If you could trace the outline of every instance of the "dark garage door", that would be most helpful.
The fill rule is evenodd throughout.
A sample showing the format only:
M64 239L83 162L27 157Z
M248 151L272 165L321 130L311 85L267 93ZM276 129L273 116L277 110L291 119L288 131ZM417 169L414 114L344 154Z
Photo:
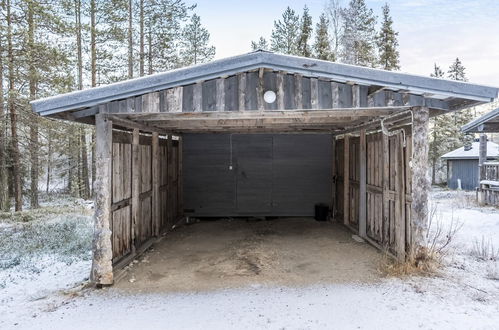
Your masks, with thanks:
M183 142L183 161L184 203L187 214L198 216L234 216L257 215L280 216L308 216L313 215L315 203L329 203L331 194L331 135L324 134L185 134Z

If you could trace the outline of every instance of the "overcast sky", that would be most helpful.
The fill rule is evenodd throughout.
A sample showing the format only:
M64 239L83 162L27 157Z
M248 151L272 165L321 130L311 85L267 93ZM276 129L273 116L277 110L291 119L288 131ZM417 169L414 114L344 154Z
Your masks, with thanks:
M461 59L467 70L469 81L499 87L499 0L389 0L395 28L399 33L399 37L402 71L416 74L429 75L436 61L445 71L457 56ZM216 57L221 58L240 54L250 51L250 41L259 39L259 36L269 37L273 26L273 21L279 18L288 5L300 13L307 3L314 20L314 28L327 0L290 1L278 0L247 0L239 1L217 0L189 1L198 3L196 11L201 17L202 24L210 30L212 43L217 47ZM375 0L367 0L368 5L372 8L377 16L381 17L381 7L387 1ZM343 0L344 5L349 0Z

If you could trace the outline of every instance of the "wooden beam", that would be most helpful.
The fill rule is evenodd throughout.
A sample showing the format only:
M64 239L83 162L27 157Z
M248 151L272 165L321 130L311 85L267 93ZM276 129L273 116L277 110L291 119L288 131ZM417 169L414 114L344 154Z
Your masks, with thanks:
M96 178L94 186L95 190L95 204L94 226L93 249L93 258L91 274L91 280L98 285L109 285L113 284L113 267L112 262L113 256L111 236L111 223L112 219L111 206L112 202L111 198L112 158L112 122L102 115L96 115Z
M265 110L264 91L264 68L260 68L258 72L258 81L256 90L257 106L258 110L261 112Z
M166 198L167 208L167 216L168 230L173 226L174 222L173 215L174 213L172 209L173 201L172 197L174 196L173 191L173 177L172 146L172 135L168 135L167 146L167 194Z
M170 112L182 112L183 92L183 87L179 87L171 88L167 90L166 95L166 99L167 111Z
M311 108L315 110L318 109L319 109L319 94L318 79L316 78L310 78L310 82L311 100Z
M380 107L342 108L313 110L307 109L286 110L248 111L234 111L218 112L214 111L194 113L193 112L171 113L121 113L111 114L117 118L125 118L131 120L151 121L174 120L226 119L283 118L321 117L333 118L336 117L370 117L385 116L401 112L411 109L411 107L399 106L401 107Z
M178 155L177 159L178 163L177 171L178 177L177 176L178 194L178 210L177 214L181 217L183 217L184 213L183 200L183 137L179 135L178 142Z
M335 220L336 208L336 193L337 189L336 184L337 171L336 164L336 137L333 135L331 135L331 153L332 157L331 162L331 200L330 204L331 220L333 221Z
M113 114L114 115L107 115L108 119L112 121L115 126L119 126L124 128L133 129L138 129L142 131L151 133L156 132L162 133L163 134L167 134L167 132L162 128L157 127L146 124L141 123L133 120L130 120L123 116L117 116Z
M131 201L132 223L131 229L132 245L132 253L135 253L136 247L136 229L140 219L140 159L139 155L140 151L140 135L138 129L134 129L132 137L132 194Z
M157 132L153 132L152 135L152 207L153 229L154 235L158 237L160 233L160 200L159 198L160 194L159 190L160 182L160 171L159 148L159 135Z
M367 225L366 221L367 209L366 201L367 197L366 184L367 186L366 153L366 130L362 129L360 132L359 149L359 164L360 168L359 179L359 236L364 238L367 237Z
M349 146L349 136L345 134L344 139L344 151L343 149L344 158L343 189L344 198L343 199L343 217L344 217L343 221L345 225L349 225L349 219L350 211L349 213L350 201L350 178L349 180L350 175L349 170L350 162L349 155L350 157Z
M412 136L413 143L411 167L412 167L412 196L411 219L412 237L411 248L411 259L413 260L421 253L425 253L427 242L426 238L428 229L428 196L430 188L430 183L428 179L428 138L429 116L429 109L426 107L421 107L414 111L413 129Z

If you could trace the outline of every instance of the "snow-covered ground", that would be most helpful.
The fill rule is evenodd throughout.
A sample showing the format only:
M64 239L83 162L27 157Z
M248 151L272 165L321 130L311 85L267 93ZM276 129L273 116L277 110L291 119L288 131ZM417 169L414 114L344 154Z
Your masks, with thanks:
M451 225L461 226L444 261L445 265L437 277L383 278L380 283L367 285L358 284L320 285L305 287L275 287L253 286L245 288L206 292L147 294L130 294L114 288L99 290L86 290L70 289L88 276L90 262L79 252L66 252L61 255L75 255L71 260L44 253L38 258L32 258L39 270L31 273L28 266L21 264L0 270L0 329L138 329L319 329L323 328L348 329L499 329L499 266L497 260L482 260L475 246L475 242L482 242L499 249L499 210L490 207L480 208L473 203L473 194L436 189L432 194L431 205L437 207L432 226L434 230L441 225L444 234Z

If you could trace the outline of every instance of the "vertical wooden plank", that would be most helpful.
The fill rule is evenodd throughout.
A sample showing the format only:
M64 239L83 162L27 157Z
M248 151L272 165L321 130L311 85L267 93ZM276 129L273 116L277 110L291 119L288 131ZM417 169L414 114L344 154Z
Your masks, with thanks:
M302 75L296 74L295 77L295 108L298 109L303 109L303 96L302 83L303 79Z
M366 211L366 192L367 194L366 187L367 189L366 182L367 178L366 165L366 130L362 129L360 132L359 151L359 163L360 167L359 184L359 235L364 238L367 236Z
M314 109L318 109L319 107L319 92L318 79L316 78L310 78L311 99L311 108Z
M428 196L430 187L430 183L428 179L428 141L429 109L426 107L418 107L413 110L413 133L412 137L413 145L411 166L412 164L412 195L411 218L411 226L412 230L410 250L411 248L411 258L415 258L419 252L423 252L423 250L426 245L426 236L428 228Z
M257 96L257 107L259 111L263 111L265 110L264 93L264 68L260 68L259 70L258 77L257 92L256 90Z
M216 106L217 110L215 111L225 111L225 78L218 78L216 82Z
M238 76L238 97L239 111L244 111L245 109L245 94L246 88L246 73L239 73Z
M113 257L111 224L112 220L111 207L111 202L112 154L112 122L99 113L96 117L96 161L95 202L94 230L93 245L93 258L91 274L91 280L99 285L111 285L113 282L113 270L112 261Z
M277 109L279 110L283 110L284 108L284 73L280 72L278 72L276 76L277 97Z
M139 198L140 194L140 172L140 150L139 139L140 137L138 129L134 129L132 137L132 195L131 199L132 217L131 233L132 239L132 252L135 253L137 228L139 224L140 218L140 202Z
M343 201L343 208L344 224L349 226L349 218L350 214L349 210L350 206L349 200L350 202L350 178L349 180L350 175L349 171L350 169L350 165L349 136L345 134L344 139L343 158L344 162L343 187L343 192L344 196Z
M332 108L335 109L339 108L340 97L339 96L339 87L338 83L334 82L331 82L331 86L332 92L331 90L332 100Z
M146 94L142 95L142 112L159 112L159 92L153 92Z
M174 87L176 88L171 88L166 91L166 107L168 112L180 112L182 111L183 89L182 87Z
M152 189L152 208L153 228L153 232L155 236L159 236L160 222L160 202L159 197L160 175L159 148L159 135L157 132L153 132L152 135Z
M361 101L360 85L353 85L352 88L352 107L360 107Z
M381 233L381 243L388 244L388 237L389 239L388 230L389 228L388 223L390 218L389 195L389 138L385 133L381 133L382 143L382 172L383 202L383 206L382 217L380 225Z
M193 111L196 112L200 112L203 110L202 107L202 82L198 82L194 85L193 90Z

